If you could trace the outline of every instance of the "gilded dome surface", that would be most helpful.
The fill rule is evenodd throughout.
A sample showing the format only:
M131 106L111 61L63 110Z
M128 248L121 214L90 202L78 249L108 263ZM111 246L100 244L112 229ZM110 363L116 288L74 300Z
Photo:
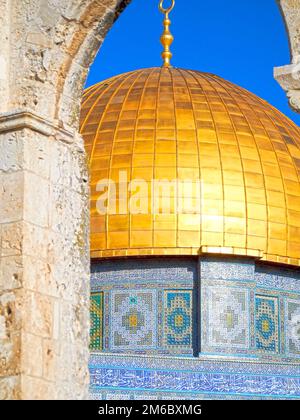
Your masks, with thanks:
M85 91L82 104L81 129L89 158L91 182L91 258L119 256L166 255L197 255L208 253L247 255L269 261L300 266L300 130L295 124L268 103L245 90L212 74L171 68L151 68L120 75L93 86ZM136 214L119 205L124 197L117 196L112 206L122 207L123 211L100 214L96 206L99 195L96 186L100 179L108 179L118 184L120 171L126 173L128 181L142 179L149 183L154 179L174 180L200 180L200 194L190 193L194 208L179 210L173 207L169 214L161 214L150 209L148 214ZM176 200L180 199L180 188L172 190Z

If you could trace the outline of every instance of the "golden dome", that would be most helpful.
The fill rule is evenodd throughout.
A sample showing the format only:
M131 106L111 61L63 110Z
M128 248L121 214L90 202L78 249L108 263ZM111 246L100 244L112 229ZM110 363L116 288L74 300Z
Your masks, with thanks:
M91 258L119 256L169 255L199 255L207 253L228 254L256 257L267 261L300 266L300 130L295 124L268 103L245 90L212 74L171 68L153 68L140 70L117 76L91 87L85 91L82 104L81 129L90 161L91 183ZM119 170L126 172L129 181L133 179L144 179L150 184L151 179L201 180L201 193L191 197L197 211L182 210L178 212L174 207L168 215L151 211L147 214L135 214L131 213L99 215L96 204L99 194L95 188L99 180L107 178L117 182ZM174 194L176 199L180 198L178 188ZM115 200L120 205L121 197Z

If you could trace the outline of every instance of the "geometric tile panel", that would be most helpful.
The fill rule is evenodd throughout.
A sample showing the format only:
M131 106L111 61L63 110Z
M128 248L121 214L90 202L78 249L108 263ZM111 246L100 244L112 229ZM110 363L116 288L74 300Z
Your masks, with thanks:
M90 336L90 347L91 351L101 351L103 348L103 293L91 293L90 304L91 327Z
M164 304L164 335L166 347L173 347L171 348L179 347L192 348L192 299L193 291L181 291L175 290L173 291L165 291Z
M208 331L207 337L208 341L207 345L211 347L218 347L224 349L228 349L232 348L239 349L249 349L249 322L250 317L249 310L249 292L245 289L237 289L228 287L224 288L210 287L208 295L208 321L206 327Z
M255 300L255 319L256 341L256 349L260 352L268 352L279 353L279 311L278 298L268 296L256 295Z
M113 351L122 349L126 350L132 349L136 350L143 349L155 348L157 343L157 302L155 290L120 290L112 292L111 301L111 322L110 333L111 340L110 347Z
M287 324L286 328L287 344L288 353L296 355L300 355L300 301L288 300L286 309L287 313Z

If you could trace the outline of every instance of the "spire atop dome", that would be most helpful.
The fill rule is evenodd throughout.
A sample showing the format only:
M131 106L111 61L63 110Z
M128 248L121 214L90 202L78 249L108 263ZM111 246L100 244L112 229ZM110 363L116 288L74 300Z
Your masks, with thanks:
M161 0L159 4L159 10L165 15L164 24L163 22L164 27L164 31L162 36L161 37L161 42L164 48L162 55L163 61L164 59L163 67L171 67L171 63L170 62L173 55L172 54L170 50L170 47L174 40L174 38L170 31L171 20L169 18L169 13L174 9L175 5L175 0L171 0L171 5L167 8L163 7L164 1L165 0Z

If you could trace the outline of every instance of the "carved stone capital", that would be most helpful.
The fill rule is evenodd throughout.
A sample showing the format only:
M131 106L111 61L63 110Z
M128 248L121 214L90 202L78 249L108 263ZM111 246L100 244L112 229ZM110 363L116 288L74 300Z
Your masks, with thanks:
M275 68L274 71L274 76L280 85L286 92L290 105L294 111L300 113L300 63L296 64L293 64Z
M295 112L300 112L300 0L277 0L278 5L285 23L290 48L291 56L291 64L281 67L275 68L274 73L275 78L281 86L286 92L290 105Z
M56 139L65 143L74 143L77 137L77 132L74 130L67 130L60 126L56 122L50 121L39 115L32 112L28 110L22 111L16 110L13 112L4 113L0 115L0 134L3 133L17 131L24 129L29 129L35 132L43 135L49 137L53 137Z

